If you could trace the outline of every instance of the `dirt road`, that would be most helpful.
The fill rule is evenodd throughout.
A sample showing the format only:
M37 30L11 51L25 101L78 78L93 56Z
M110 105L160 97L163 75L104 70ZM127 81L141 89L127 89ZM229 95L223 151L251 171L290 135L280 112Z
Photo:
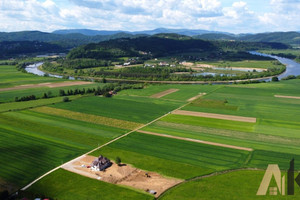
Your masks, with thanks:
M155 94L149 97L156 98L160 98L167 95L175 92L179 90L180 89L170 89L163 91Z

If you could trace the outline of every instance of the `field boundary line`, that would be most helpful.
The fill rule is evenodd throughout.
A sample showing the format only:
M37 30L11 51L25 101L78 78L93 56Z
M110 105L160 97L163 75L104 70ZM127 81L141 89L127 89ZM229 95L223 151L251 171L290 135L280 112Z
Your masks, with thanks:
M139 130L137 132L145 134L158 136L162 137L171 138L179 140L188 141L198 143L221 147L234 149L248 151L250 152L254 150L251 148L237 146L225 144L213 142L201 140L189 138L180 137L171 135L156 133L147 131Z
M300 99L300 97L298 96L289 96L279 95L275 95L273 96L277 98L281 98L294 99Z
M256 118L250 117L237 116L233 115L218 114L212 113L198 112L192 111L180 110L177 110L172 112L172 114L174 114L188 116L202 117L209 118L218 119L234 121L245 122L252 123L256 123Z
M47 172L41 176L37 178L27 185L20 189L23 191L24 191L30 187L35 183L40 180L46 176L68 164L77 160L81 158L102 148L118 140L127 136L132 133L137 131L153 123L170 114L170 113L180 109L187 105L191 103L192 102L189 102L179 107L174 110L163 115L155 119L148 123L134 129L104 144L88 152L73 159L67 162L62 164Z

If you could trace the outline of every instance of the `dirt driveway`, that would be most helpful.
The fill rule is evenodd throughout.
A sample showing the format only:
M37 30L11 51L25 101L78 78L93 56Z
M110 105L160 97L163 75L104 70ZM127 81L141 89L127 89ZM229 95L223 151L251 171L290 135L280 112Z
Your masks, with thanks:
M90 166L92 162L96 157L87 155L80 158L70 163L63 166L62 168L69 171L88 177L115 184L127 185L132 187L146 191L149 190L153 190L157 192L156 197L169 188L183 181L183 180L172 178L167 178L157 173L153 172L147 172L143 170L136 168L132 167L131 165L127 165L119 166L113 162L113 165L104 171L93 171L86 166Z

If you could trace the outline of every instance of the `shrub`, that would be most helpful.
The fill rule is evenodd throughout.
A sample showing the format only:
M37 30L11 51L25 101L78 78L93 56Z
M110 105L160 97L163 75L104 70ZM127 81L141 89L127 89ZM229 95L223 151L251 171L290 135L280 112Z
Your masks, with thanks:
M63 100L63 102L69 102L69 98L68 97L64 97Z

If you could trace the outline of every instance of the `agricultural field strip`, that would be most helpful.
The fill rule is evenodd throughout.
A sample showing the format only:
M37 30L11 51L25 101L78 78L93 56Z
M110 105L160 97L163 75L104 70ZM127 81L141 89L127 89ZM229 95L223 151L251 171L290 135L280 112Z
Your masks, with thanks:
M281 98L295 99L300 99L300 97L296 96L288 96L278 95L274 95L274 97Z
M149 97L153 98L160 98L169 94L179 91L179 89L170 89L163 91L152 95L152 96Z
M129 131L129 132L114 139L92 150L82 155L67 162L51 170L34 180L20 190L24 191L30 187L35 183L43 178L48 175L57 170L61 168L65 165L67 165L73 162L81 159L87 155L88 155L106 146L127 136L132 133L137 131L157 121L170 114L171 113L167 113L167 114L161 116L148 123L141 126L133 130ZM191 103L189 102L179 107L172 111L171 112L178 110Z
M224 144L212 142L200 140L188 138L174 136L163 134L151 132L147 131L139 130L137 132L145 134L154 135L158 136L163 137L171 138L181 140L193 142L204 144L215 146L218 146L228 148L240 150L249 151L253 151L253 149L251 148L242 147L231 145Z
M180 110L176 110L171 113L173 114L181 115L192 116L201 117L210 118L219 119L235 121L246 122L252 123L256 123L256 118L250 117L246 117L230 115L218 114L209 113L199 112L190 111Z
M33 110L34 111L47 114L59 116L71 119L93 123L98 124L100 124L113 127L127 129L134 129L134 128L142 126L144 124L128 121L111 118L100 116L78 112L62 109L50 107L38 107L31 110Z
M66 82L50 83L51 82L46 83L32 84L25 85L21 85L13 87L7 88L0 88L0 92L5 91L17 90L24 89L36 88L43 87L47 87L51 88L62 87L68 86L81 85L92 84L92 82L78 81L64 81Z
M189 101L190 102L195 100L207 94L205 93L200 93L200 94L191 98L186 101Z

